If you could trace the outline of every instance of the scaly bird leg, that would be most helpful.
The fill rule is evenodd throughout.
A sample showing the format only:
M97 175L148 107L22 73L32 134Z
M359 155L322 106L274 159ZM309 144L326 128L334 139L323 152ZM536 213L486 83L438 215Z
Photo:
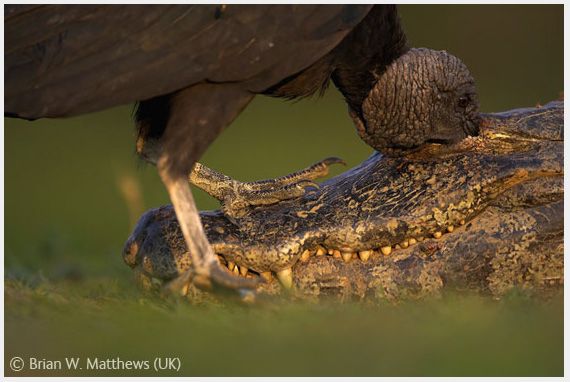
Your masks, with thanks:
M346 164L341 158L330 157L316 163L302 170L277 178L251 182L240 182L197 162L190 176L190 182L217 199L222 203L222 209L228 217L239 217L243 215L249 206L269 205L304 195L307 188L313 187L318 189L318 185L311 180L327 176L331 164Z
M188 183L183 177L170 177L168 171L164 169L162 157L157 164L161 178L167 189L177 216L184 219L179 219L181 230L185 239L189 252L192 256L192 270L172 282L170 288L174 290L182 290L186 284L191 281L201 287L212 288L212 279L219 285L229 289L237 290L245 288L253 289L257 283L253 280L240 278L231 275L221 267L216 256L208 242Z
M242 295L255 288L259 280L248 279L231 274L221 266L206 237L187 178L197 161L209 145L225 127L229 125L254 96L240 87L239 84L222 84L200 83L179 91L169 96L169 112L165 130L160 139L160 152L157 162L158 171L170 197L192 260L192 267L180 277L170 283L169 290L181 291L191 281L202 288L209 288L219 286L225 289L239 291Z

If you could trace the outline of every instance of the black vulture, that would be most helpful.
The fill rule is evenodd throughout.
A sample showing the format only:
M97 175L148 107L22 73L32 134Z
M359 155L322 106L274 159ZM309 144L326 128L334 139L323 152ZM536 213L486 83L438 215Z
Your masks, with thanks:
M257 94L293 99L322 92L331 80L343 95L359 136L373 148L388 155L395 155L428 142L451 143L478 132L478 102L472 76L460 60L444 51L409 48L395 5L18 5L6 5L5 10L5 116L29 119L67 117L138 101L135 117L138 133L136 149L141 156L156 165L170 196L192 257L194 282L204 286L219 285L234 289L253 287L251 280L230 275L220 267L204 233L188 182L188 176L207 147L235 118Z

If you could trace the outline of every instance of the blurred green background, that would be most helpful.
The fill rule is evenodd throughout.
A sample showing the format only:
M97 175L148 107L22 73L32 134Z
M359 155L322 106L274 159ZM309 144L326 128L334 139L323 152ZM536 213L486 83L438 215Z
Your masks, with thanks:
M170 203L154 167L141 163L134 153L134 128L131 120L132 105L69 119L29 122L5 118L5 280L5 357L23 354L51 357L97 354L140 356L157 353L185 357L183 375L563 375L563 340L562 298L542 304L516 296L497 303L473 297L447 297L437 301L370 308L352 304L313 306L284 304L269 311L254 309L171 306L142 296L134 287L130 270L123 263L119 253L134 223L143 210ZM463 59L475 77L483 111L496 111L542 103L558 98L563 90L563 6L430 6L402 5L399 10L411 45L447 50ZM340 94L332 87L323 98L291 102L259 96L208 150L201 162L240 180L253 180L283 175L328 156L341 156L351 168L373 152L357 137ZM202 209L218 208L217 202L195 189L198 206Z

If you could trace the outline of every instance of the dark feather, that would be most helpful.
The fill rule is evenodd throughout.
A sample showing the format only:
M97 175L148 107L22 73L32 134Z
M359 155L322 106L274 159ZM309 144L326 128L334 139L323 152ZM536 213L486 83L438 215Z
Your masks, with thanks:
M25 118L58 117L84 113L167 94L200 82L241 82L249 92L260 93L283 79L308 67L332 50L369 11L370 6L260 5L197 6L193 5L47 5L43 6L9 6L5 11L5 112Z

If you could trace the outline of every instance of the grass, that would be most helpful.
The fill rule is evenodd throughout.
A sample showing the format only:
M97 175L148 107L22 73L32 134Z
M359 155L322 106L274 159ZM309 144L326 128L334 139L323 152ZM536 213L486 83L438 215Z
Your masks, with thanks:
M156 357L178 357L182 363L179 371L130 370L95 370L27 371L13 375L114 375L273 376L514 376L561 376L563 372L563 307L561 295L548 302L538 302L515 294L499 302L471 295L447 295L440 299L404 302L396 305L328 302L318 304L275 301L262 306L244 307L228 303L223 306L193 306L180 301L167 301L140 294L127 279L97 279L81 282L51 282L44 279L32 285L13 280L5 282L6 320L6 359L16 356L62 360L66 357L92 358L131 360L152 360Z

